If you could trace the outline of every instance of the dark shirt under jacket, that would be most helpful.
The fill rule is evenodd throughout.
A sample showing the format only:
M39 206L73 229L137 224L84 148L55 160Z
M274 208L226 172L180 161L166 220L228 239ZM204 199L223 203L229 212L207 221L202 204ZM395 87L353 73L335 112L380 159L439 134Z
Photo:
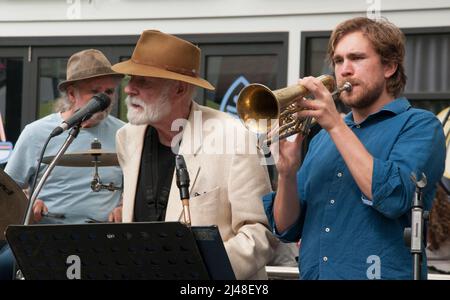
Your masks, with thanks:
M159 142L158 132L153 127L148 126L146 132L141 159L140 169L137 187L134 211L134 222L160 221L164 221L168 199L171 187L175 165L175 155L170 147L163 145Z

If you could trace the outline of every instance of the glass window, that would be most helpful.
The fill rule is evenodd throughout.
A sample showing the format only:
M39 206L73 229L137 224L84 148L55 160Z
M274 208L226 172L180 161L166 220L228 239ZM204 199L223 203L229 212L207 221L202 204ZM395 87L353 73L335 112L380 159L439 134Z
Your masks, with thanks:
M23 58L10 58L0 57L0 111L3 119L4 129L6 137L6 140L15 142L20 132L22 93L23 71Z
M277 81L278 59L276 55L237 55L233 56L207 56L206 63L206 79L216 87L215 91L205 91L206 105L232 114L236 114L236 106L237 96L242 88L251 83L260 83L266 85L271 89L275 89L277 85Z
M313 38L309 39L306 48L306 56L307 58L305 62L306 64L306 68L307 72L304 76L314 76L316 77L325 74L332 74L333 72L332 68L331 68L326 60L327 50L329 37L325 37L323 38Z
M118 100L119 111L118 115L121 120L125 122L128 122L127 115L127 107L125 99L126 99L127 95L124 91L125 86L127 85L130 79L130 75L126 75L122 80L119 86L119 102ZM129 55L128 57L120 57L120 62L130 59Z
M406 46L405 68L406 74L408 78L405 93L450 93L450 34L445 34L409 35L407 35Z
M39 78L38 83L38 118L41 118L58 110L58 101L62 95L61 94L58 89L58 84L66 79L66 69L68 58L66 58L40 58L38 65Z
M422 34L406 33L405 56L405 70L407 77L407 82L404 93L414 107L422 108L433 112L437 114L450 104L450 33ZM305 49L306 56L302 58L302 62L305 66L303 75L307 75L318 76L318 75L332 72L326 61L326 56L328 37L316 37L312 36L306 38Z

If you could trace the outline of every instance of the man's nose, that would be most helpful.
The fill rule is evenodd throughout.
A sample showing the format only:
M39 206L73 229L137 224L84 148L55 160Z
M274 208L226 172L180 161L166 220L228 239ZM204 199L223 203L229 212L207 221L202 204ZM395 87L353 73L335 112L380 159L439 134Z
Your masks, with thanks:
M127 84L124 89L124 91L126 94L134 96L138 94L138 88L137 90L135 86L132 81L131 79Z
M340 71L341 72L339 72L342 77L347 77L353 75L354 71L352 63L350 60L344 60L344 61L341 66Z

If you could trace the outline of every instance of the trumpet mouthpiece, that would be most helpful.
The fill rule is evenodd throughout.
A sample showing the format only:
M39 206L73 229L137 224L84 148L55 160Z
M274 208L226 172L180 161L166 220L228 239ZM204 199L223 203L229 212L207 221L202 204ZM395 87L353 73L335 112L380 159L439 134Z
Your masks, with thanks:
M352 90L352 86L350 82L345 82L341 89L342 91L351 92Z

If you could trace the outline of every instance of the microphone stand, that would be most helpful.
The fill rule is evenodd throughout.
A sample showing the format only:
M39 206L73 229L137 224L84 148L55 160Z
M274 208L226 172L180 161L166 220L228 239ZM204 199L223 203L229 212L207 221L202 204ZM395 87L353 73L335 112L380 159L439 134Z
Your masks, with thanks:
M189 175L184 159L182 155L176 155L176 182L180 192L180 198L182 202L183 208L183 215L184 223L189 227L191 226L191 222L189 206L189 184L190 182Z
M61 157L66 151L69 146L77 136L79 134L81 121L80 123L73 127L69 133L67 138L62 146L45 171L41 179L31 195L27 210L26 216L24 221L24 225L29 225L33 209L34 204L40 192L48 177L54 168Z
M411 210L411 227L405 228L404 235L405 241L410 248L410 252L412 253L413 257L413 280L421 280L421 275L423 243L423 234L424 222L428 217L428 212L424 211L423 207L422 190L426 185L427 181L426 177L424 173L422 173L422 178L419 180L417 179L415 174L412 172L411 177L412 181L414 182L416 187L415 192L412 203Z

